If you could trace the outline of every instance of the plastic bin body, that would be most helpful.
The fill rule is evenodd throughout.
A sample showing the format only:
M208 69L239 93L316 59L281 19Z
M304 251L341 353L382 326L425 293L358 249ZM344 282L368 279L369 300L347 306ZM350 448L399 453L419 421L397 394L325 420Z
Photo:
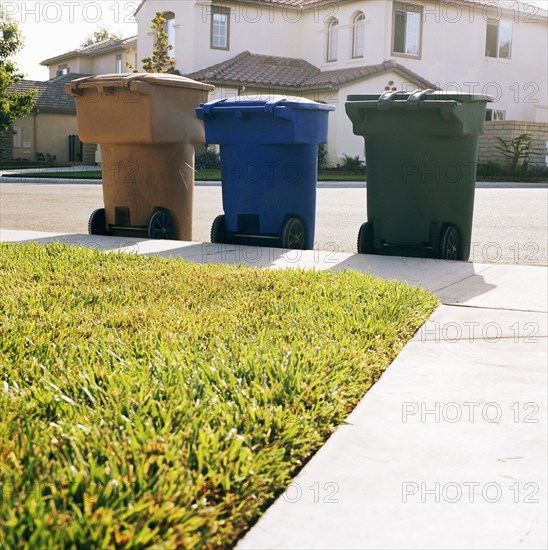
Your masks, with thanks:
M85 143L98 143L101 147L106 228L109 233L140 236L147 233L147 226L154 212L162 209L169 213L173 221L173 239L192 240L192 213L194 178L194 143L204 143L203 124L195 118L195 108L206 99L212 86L169 74L133 74L102 75L77 79L67 85L67 92L76 98L79 137Z
M226 235L228 242L252 238L270 239L270 243L276 245L285 221L292 217L300 219L304 226L304 239L303 248L312 248L314 242L318 145L327 141L328 114L334 107L301 98L286 99L275 96L266 98L250 99L240 97L213 102L201 106L197 111L197 116L204 120L207 143L220 144L223 208L225 213Z
M459 244L455 259L468 260L470 251L475 185L478 137L483 132L486 104L492 99L488 96L437 92L398 93L371 96L347 96L346 111L353 124L354 134L365 137L367 170L367 217L373 228L373 248L375 253L407 256L440 257L440 248L444 227L453 226L458 230Z

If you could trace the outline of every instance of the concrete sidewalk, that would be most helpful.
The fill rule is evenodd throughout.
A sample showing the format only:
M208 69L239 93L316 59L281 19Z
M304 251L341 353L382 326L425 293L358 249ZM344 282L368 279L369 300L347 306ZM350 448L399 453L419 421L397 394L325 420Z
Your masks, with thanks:
M131 253L179 257L202 263L239 263L253 266L279 268L352 269L385 278L403 280L428 288L438 295L442 304L341 426L307 464L239 544L238 549L279 548L369 548L374 549L547 548L547 446L548 268L542 267L468 263L313 251L284 251L277 249L81 235L66 235L0 230L0 241L60 241Z

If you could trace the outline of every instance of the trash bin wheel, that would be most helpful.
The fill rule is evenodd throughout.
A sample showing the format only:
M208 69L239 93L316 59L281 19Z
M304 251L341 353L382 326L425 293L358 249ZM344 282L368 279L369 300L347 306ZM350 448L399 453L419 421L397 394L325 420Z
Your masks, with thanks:
M363 254L370 254L374 253L373 222L366 222L361 225L359 230L357 243L357 247L358 253Z
M227 243L226 225L225 220L225 215L220 215L215 218L212 225L210 237L212 243Z
M290 217L284 223L280 237L280 243L282 248L289 249L303 249L305 244L305 230L303 222L298 218L294 217Z
M93 211L88 221L88 233L91 235L108 235L109 233L106 226L106 217L104 208L100 208Z
M439 255L441 259L448 260L457 260L459 255L459 236L457 228L451 225L445 225L442 229L441 234Z
M175 234L174 227L174 223L172 218L168 211L163 209L158 209L150 218L148 226L148 238L153 239L173 239Z

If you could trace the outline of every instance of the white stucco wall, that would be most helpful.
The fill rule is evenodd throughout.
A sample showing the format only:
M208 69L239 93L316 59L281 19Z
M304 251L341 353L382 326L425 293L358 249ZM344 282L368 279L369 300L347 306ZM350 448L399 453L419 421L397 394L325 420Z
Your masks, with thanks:
M397 62L438 85L442 89L491 94L498 100L491 107L506 111L506 118L514 120L535 120L538 108L547 105L548 101L546 82L548 77L548 28L546 20L537 17L535 22L529 21L529 14L515 11L501 12L487 12L485 7L472 6L457 8L455 3L431 2L415 2L424 6L421 59L417 59L396 55L391 56ZM488 18L499 19L513 22L512 54L510 60L485 57L485 39ZM387 47L391 44L391 34L386 34Z
M298 34L298 55L306 59L323 70L337 69L355 66L377 64L389 58L384 52L385 34L385 19L390 7L390 1L384 0L363 0L354 2L330 4L303 11L302 24L302 30ZM364 36L364 58L352 59L353 26L352 25L354 17L359 11L365 15ZM333 62L326 62L327 46L327 23L331 18L335 18L339 21L338 30L338 51L337 60Z
M55 64L49 66L49 79L57 77L57 71L60 65L67 65L69 69L70 73L83 74L107 74L116 72L116 56L120 54L122 55L123 72L131 72L126 66L126 61L128 61L133 65L135 65L137 49L133 48L121 48L121 49L92 57L86 57L76 56Z
M120 50L93 57L92 74L101 74L116 73L116 59L117 55L122 55L122 72L131 72L131 69L126 67L126 61L129 61L133 66L135 63L135 57L136 49L130 49L126 50Z
M67 59L49 66L49 78L51 79L57 77L57 72L60 66L67 65L70 73L85 74L93 74L93 60L90 58L86 58L75 56L75 57Z
M295 49L299 34L302 30L293 20L298 12L293 9L247 4L232 4L229 25L229 49L212 49L210 42L211 10L212 2L208 0L202 1L187 0L183 2L175 2L171 0L148 0L139 11L136 17L139 23L138 46L140 59L152 55L154 40L154 33L150 28L151 22L157 12L172 12L176 15L174 20L175 36L175 57L178 70L182 73L187 73L228 60L245 50L249 50L254 53L292 57L301 56Z
M152 53L153 39L150 22L158 10L175 12L176 52L177 68L183 73L195 71L232 58L245 50L262 54L303 58L325 71L380 63L391 58L443 89L492 94L498 99L490 108L506 111L507 120L545 121L548 115L548 26L547 19L526 11L487 12L484 7L459 4L459 0L404 0L423 6L421 57L417 59L392 53L393 0L361 0L336 2L298 12L290 8L260 7L232 4L229 51L210 49L210 0L147 0L137 15L139 26L139 59ZM389 78L385 75L353 83L334 93L315 92L307 95L315 99L323 95L323 99L338 106L331 118L329 149L329 162L337 162L343 154L363 156L363 140L353 135L344 110L344 100L349 93L382 93L388 80L394 80L397 86L407 84L394 73ZM486 18L499 17L513 21L512 55L510 60L485 58ZM364 53L363 59L352 59L352 19L358 10L365 14ZM331 16L339 20L338 54L336 62L326 63L326 22Z

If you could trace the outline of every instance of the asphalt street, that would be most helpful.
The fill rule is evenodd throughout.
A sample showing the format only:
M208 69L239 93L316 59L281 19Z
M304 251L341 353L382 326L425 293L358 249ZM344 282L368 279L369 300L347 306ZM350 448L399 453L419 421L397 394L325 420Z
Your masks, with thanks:
M548 189L536 189L492 188L476 190L476 196L470 261L490 263L512 263L534 265L548 265ZM100 184L54 184L0 183L0 228L75 233L87 233L87 222L90 214L94 209L102 206L102 192ZM366 221L366 190L362 188L319 188L317 193L316 248L336 252L356 252L357 234L361 223ZM212 220L222 212L221 188L217 186L196 186L194 199L193 240L208 242Z

